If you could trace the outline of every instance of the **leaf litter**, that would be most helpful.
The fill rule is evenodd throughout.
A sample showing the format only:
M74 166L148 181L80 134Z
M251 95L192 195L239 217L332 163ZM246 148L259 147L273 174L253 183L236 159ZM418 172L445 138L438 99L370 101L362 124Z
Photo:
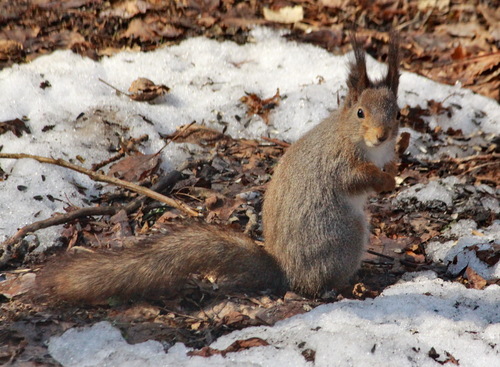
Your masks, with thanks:
M256 2L236 2L229 0L164 2L155 0L91 1L72 1L58 2L41 0L34 2L1 2L0 7L0 68L21 62L26 62L57 49L68 49L94 60L124 50L147 51L194 36L202 35L220 40L232 40L238 43L249 42L249 29L256 25L266 25L291 30L289 38L318 45L336 54L344 53L349 49L347 33L355 25L360 39L370 54L379 55L381 62L387 53L387 32L393 26L401 33L404 47L402 58L405 69L451 85L458 83L486 96L499 100L500 74L499 47L500 35L500 11L495 1L473 1L465 3L459 1L385 0L370 1L334 0L284 2L279 0Z

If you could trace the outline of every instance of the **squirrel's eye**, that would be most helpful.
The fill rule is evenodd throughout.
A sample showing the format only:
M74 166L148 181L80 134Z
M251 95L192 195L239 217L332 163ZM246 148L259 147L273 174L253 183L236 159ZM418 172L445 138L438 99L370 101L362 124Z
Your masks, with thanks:
M362 109L358 109L357 114L358 118L362 118L361 119L365 117L364 113Z
M399 120L400 120L401 116L401 114L399 110L397 113L396 119Z

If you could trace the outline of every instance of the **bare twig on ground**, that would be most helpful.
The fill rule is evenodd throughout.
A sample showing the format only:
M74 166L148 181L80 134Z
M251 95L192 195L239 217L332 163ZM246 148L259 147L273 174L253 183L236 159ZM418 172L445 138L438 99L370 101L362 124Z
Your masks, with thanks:
M197 212L182 202L165 196L149 189L117 178L98 173L80 166L71 163L61 159L56 159L20 153L0 153L0 158L13 159L19 159L28 158L36 160L42 163L47 163L65 167L86 175L96 181L109 183L118 186L122 187L142 195L144 195L178 209L190 216L198 216Z
M261 136L261 139L275 144L279 146L281 146L285 148L287 148L292 144L283 141L281 140L270 138L263 136Z
M100 215L113 215L123 209L127 214L135 211L143 204L148 196L142 195L126 205L120 205L101 207L90 207L77 209L65 214L58 214L53 217L32 223L22 228L13 236L1 244L0 249L4 250L0 258L0 268L6 264L12 257L22 240L27 234L32 233L40 229L62 224L67 223L78 218ZM182 176L181 172L175 170L159 180L150 190L161 192L172 187L180 180Z
M493 159L500 158L500 154L498 153L493 153L489 154L478 154L459 158L445 157L443 157L438 160L429 160L430 163L439 163L443 161L444 160L453 162L458 163L463 163L475 160L488 160Z

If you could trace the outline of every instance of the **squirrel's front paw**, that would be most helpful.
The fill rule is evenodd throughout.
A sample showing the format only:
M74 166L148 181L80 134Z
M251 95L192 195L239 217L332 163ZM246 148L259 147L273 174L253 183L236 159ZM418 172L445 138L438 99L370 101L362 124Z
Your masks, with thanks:
M374 187L375 191L379 193L384 192L388 192L394 190L395 188L396 183L394 177L388 173L382 172L382 173L376 183Z
M391 161L384 166L383 170L388 174L394 177L397 175L398 171L398 167L396 163L397 162Z

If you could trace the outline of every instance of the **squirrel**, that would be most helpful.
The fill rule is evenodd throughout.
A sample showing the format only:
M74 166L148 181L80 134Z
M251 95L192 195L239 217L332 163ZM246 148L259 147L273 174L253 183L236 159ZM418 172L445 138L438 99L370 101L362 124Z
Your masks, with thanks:
M347 80L348 91L343 105L288 148L276 167L264 197L263 211L264 247L260 247L245 235L222 226L195 224L172 229L168 234L149 236L134 246L117 252L100 252L61 257L53 264L44 268L36 279L43 293L66 302L90 302L103 301L113 296L125 299L132 297L152 297L175 292L183 288L192 274L215 278L221 292L264 291L282 292L291 290L308 297L319 296L325 292L345 286L360 267L361 257L370 237L364 207L368 195L373 192L391 191L395 188L394 169L395 143L398 132L399 41L396 34L392 32L389 47L387 76L375 82L368 77L364 52L353 34L351 40L354 52L354 60L350 62Z

